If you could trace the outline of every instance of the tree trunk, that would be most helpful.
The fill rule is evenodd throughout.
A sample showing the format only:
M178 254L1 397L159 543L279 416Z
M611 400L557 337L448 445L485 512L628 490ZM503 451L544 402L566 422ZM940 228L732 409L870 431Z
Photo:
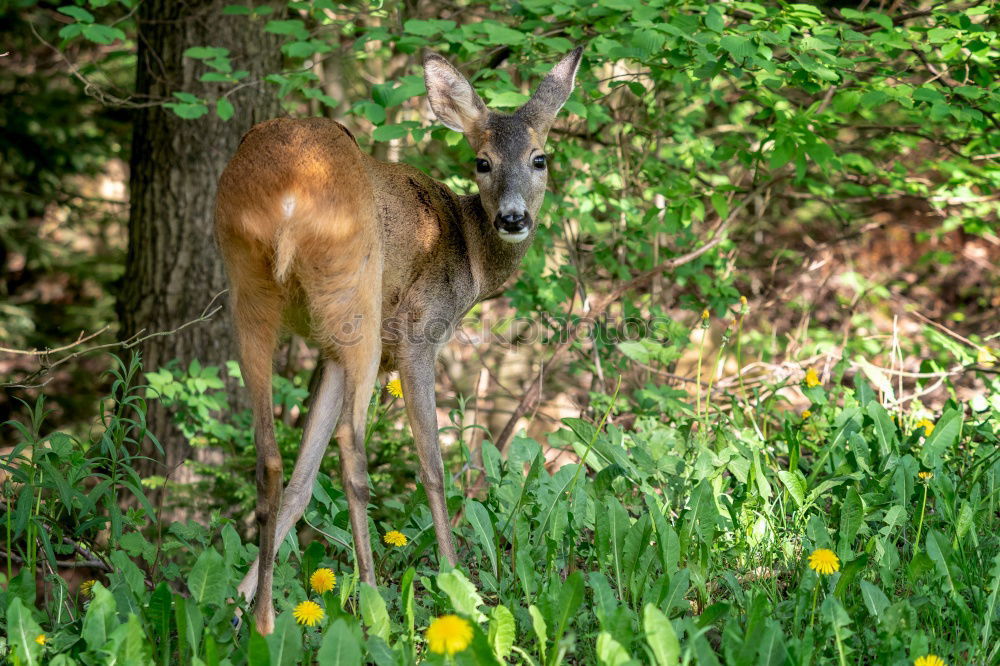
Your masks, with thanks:
M262 81L266 74L281 71L282 59L277 36L263 32L264 21L244 16L222 16L222 10L232 0L144 0L139 6L136 93L138 100L169 101L177 91L189 92L209 101L209 112L197 119L182 119L160 104L139 110L135 117L131 156L129 242L125 273L118 304L123 338L137 334L171 330L199 317L214 297L228 287L213 234L214 199L218 178L243 135L253 124L277 115L280 108L275 91L268 89ZM237 357L227 308L209 319L169 335L152 338L143 345L144 371L155 370L174 358L185 366L196 358L203 364L220 365ZM147 427L161 442L165 455L149 452L157 460L142 470L145 474L167 475L171 481L189 481L192 475L181 465L192 453L189 443L172 424L172 415L157 402L151 402ZM185 50L196 45L228 48L234 70L249 70L242 83L253 82L229 97L236 112L227 122L215 115L215 100L232 85L200 82L198 78L209 70L203 62L183 57ZM217 301L225 305L225 294Z

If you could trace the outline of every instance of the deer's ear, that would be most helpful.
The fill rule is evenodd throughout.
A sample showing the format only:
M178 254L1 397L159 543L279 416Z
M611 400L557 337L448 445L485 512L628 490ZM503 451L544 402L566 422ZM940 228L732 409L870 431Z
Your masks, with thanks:
M577 47L563 58L548 74L539 85L531 99L520 109L520 113L524 115L530 124L537 129L547 133L559 111L568 99L573 89L576 75L582 58L583 47Z
M439 55L430 51L424 51L424 76L430 104L438 120L451 129L469 134L482 122L487 112L486 106L465 77L446 60Z

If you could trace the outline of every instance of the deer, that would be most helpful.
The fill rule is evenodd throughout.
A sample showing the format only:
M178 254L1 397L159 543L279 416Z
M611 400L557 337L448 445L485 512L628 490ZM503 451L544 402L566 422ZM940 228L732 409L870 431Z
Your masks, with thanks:
M476 303L499 292L516 270L534 238L547 181L546 139L557 115L572 92L583 47L568 53L549 71L529 100L512 114L490 111L464 75L443 57L429 50L423 54L424 78L431 109L441 125L462 133L475 153L476 194L462 196L410 165L379 161L365 153L347 127L328 118L276 118L252 126L218 180L214 232L230 283L230 306L243 379L250 396L256 454L258 556L237 588L247 604L254 602L255 628L264 635L274 630L273 571L278 547L304 513L331 435L336 437L359 580L375 586L367 510L370 497L365 446L365 423L373 389L389 372L397 371L436 537L439 560L454 568L458 562L446 503L443 460L439 445L435 387L435 359L461 319ZM291 330L317 347L321 363L293 472L284 490L282 461L275 441L271 366L281 332Z

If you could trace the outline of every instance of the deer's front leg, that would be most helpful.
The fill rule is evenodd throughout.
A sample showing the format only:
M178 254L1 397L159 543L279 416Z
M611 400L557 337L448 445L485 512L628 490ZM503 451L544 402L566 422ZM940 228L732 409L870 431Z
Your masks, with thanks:
M438 441L438 426L436 413L434 351L430 349L424 349L403 356L398 363L405 406L418 453L421 469L421 479L424 485L433 519L440 556L454 567L457 559L453 542L444 489L444 469Z

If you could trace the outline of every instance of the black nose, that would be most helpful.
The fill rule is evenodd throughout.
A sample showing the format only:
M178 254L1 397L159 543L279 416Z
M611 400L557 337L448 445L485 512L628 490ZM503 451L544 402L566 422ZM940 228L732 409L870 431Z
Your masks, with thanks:
M526 211L519 213L511 213L499 215L496 221L496 225L499 231L515 234L522 232L526 228L529 223L529 218Z

